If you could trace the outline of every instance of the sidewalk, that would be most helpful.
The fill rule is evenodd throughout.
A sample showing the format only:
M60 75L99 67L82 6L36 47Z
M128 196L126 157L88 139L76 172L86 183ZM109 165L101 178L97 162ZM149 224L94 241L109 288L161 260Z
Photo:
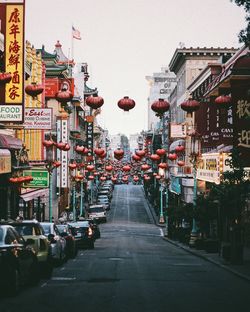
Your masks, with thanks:
M189 247L189 246L179 242L179 241L172 240L164 236L163 235L163 239L168 242L178 247L183 249L188 252L194 255L213 263L218 266L250 282L250 248L244 248L243 257L243 264L239 265L233 264L231 264L226 261L217 253L209 253L204 250L198 250L194 248ZM158 221L158 217L157 217L153 208L149 202L147 199L147 202L156 225L163 228L163 233L165 225L159 224Z

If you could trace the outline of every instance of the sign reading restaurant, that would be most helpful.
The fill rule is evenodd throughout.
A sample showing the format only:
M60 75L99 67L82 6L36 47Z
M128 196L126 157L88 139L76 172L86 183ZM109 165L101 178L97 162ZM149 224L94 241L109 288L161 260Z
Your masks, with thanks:
M24 9L25 1L13 1L9 0L5 1L0 0L0 10L1 30L4 40L4 72L11 73L11 81L4 86L0 91L0 96L2 100L0 104L0 122L14 122L19 123L23 122L24 104Z
M52 121L52 108L25 108L24 123L25 130L26 129L44 129L49 130L51 129Z

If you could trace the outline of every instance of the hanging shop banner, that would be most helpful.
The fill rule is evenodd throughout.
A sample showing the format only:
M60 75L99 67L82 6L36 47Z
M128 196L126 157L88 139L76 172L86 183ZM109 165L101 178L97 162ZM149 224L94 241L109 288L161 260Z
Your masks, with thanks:
M182 192L181 191L180 179L176 177L171 176L170 185L170 191L178 195Z
M24 121L24 125L25 129L37 129L50 130L52 125L52 108L25 108Z
M68 151L62 151L58 149L57 152L57 160L61 162L61 166L57 169L57 187L66 188L68 187ZM61 142L66 143L68 142L68 120L66 119L58 118L57 123L57 142Z
M229 171L233 169L230 168L230 156L226 153L211 153L207 154L202 154L202 155L197 171L197 179L217 184L220 184L221 179L223 172Z
M92 161L93 157L93 131L94 125L93 127L94 121L94 117L92 116L86 116L87 128L87 143L88 153L87 158L88 156L88 161Z
M244 167L250 167L250 108L250 102L248 93L250 86L250 76L247 84L243 81L236 81L232 82L232 97L235 104L234 109L234 130L235 134L234 139L234 146L238 146L239 150ZM249 58L249 64L250 62L250 56Z
M170 126L170 137L173 138L185 138L186 136L186 125L184 124L179 124L171 123Z
M4 1L0 1L0 8L1 30L4 40L4 71L11 74L11 81L5 85L5 87L0 92L1 98L4 99L0 104L0 122L13 122L19 123L23 122L24 104L24 27L24 1Z
M65 89L68 90L74 94L74 78L46 78L45 83L45 97L48 98L55 98L56 94L59 90Z
M27 183L26 183L21 187L26 188L48 188L49 186L49 174L47 170L41 169L35 169L33 170L24 170L23 173L24 176L32 176L33 180Z

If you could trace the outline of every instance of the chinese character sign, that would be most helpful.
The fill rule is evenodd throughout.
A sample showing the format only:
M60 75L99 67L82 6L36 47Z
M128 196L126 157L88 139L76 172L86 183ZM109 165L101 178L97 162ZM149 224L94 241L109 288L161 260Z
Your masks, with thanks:
M1 91L2 100L0 104L0 122L16 122L18 123L23 122L24 90L24 17L24 1L10 2L5 0L5 4L0 4L0 16L2 27L1 31L3 32L4 38L4 71L11 74L11 81L5 85Z

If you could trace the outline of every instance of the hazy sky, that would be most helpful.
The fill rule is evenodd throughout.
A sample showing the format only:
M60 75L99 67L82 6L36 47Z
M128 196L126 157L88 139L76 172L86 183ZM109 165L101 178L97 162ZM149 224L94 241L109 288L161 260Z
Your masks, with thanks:
M60 40L64 53L68 55L71 48L71 30L72 24L81 32L82 40L74 40L74 58L76 62L87 62L89 66L90 79L88 83L90 87L98 87L99 95L104 98L104 103L99 121L102 126L109 130L111 134L120 133L126 134L139 132L147 127L147 98L149 94L149 87L144 77L160 71L161 67L168 65L174 53L180 42L184 43L186 47L239 47L238 38L238 32L246 26L244 10L228 0L26 0L26 37L36 48L40 48L44 43L46 51L53 52L56 41ZM127 114L118 108L117 103L126 94L136 101L136 107Z

